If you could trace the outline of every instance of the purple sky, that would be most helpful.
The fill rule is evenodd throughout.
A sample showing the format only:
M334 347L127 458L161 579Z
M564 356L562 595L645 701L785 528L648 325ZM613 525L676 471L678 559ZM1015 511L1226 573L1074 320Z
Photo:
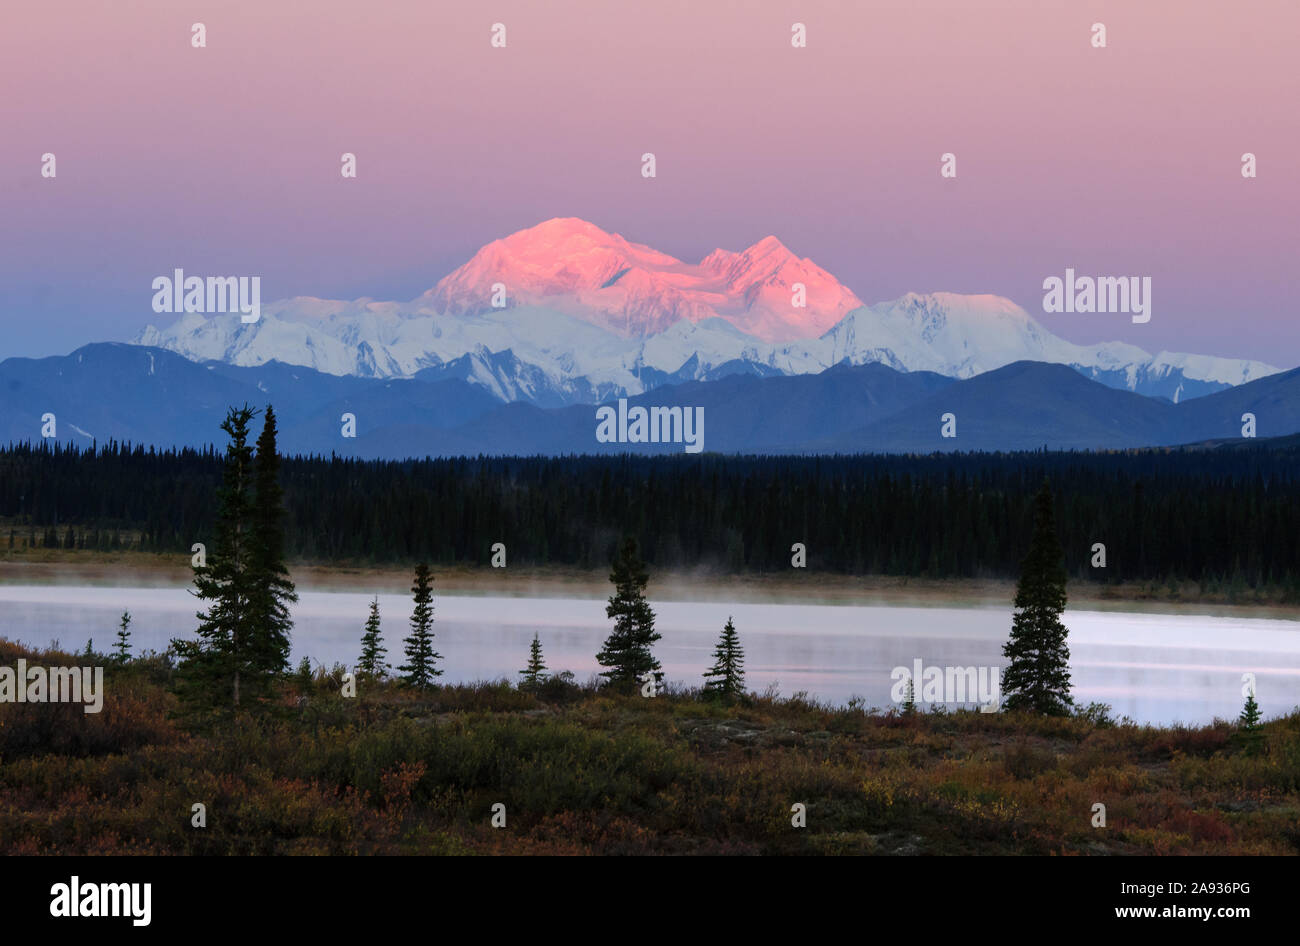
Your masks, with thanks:
M24 3L0 36L0 234L0 356L62 354L86 342L128 338L152 320L150 280L179 266L191 273L262 275L264 300L293 295L411 299L492 239L553 216L577 216L692 262L717 246L738 250L770 233L831 271L868 303L915 291L991 292L1013 298L1055 332L1078 342L1119 339L1141 346L1300 364L1296 249L1300 244L1300 70L1293 65L1300 6L1275 0L1192 0L793 2L658 0L654 3L560 2L238 0L212 5L146 0L134 4ZM1082 274L1152 276L1154 317L1144 326L1118 315L1043 315L1041 282L1070 266ZM359 179L345 182L337 172L342 151L358 154ZM641 152L657 153L658 179L639 177ZM957 154L958 179L940 179L939 155ZM1259 179L1241 178L1240 154L1258 154ZM791 49L790 25L807 23L809 48ZM206 23L208 48L190 48L190 23ZM506 23L508 48L489 47L490 25ZM1106 23L1108 48L1090 47L1091 23ZM40 178L40 156L57 154L58 178Z

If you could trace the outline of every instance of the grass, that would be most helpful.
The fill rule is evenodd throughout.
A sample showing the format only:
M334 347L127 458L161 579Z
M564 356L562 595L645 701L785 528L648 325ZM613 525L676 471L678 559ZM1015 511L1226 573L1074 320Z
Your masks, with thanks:
M825 707L807 699L755 695L732 707L702 701L696 692L672 692L651 700L554 679L539 693L523 692L504 682L445 687L423 694L392 684L362 684L358 698L341 697L341 668L283 684L280 712L206 734L187 732L175 719L170 658L153 654L122 667L106 667L104 712L86 715L79 705L0 703L0 854L304 854L1300 854L1300 711L1264 724L1264 751L1248 756L1233 738L1235 724L1163 728L1114 723L1101 714L1058 719L972 712L900 713ZM0 665L87 663L85 656L32 650L0 640ZM791 826L794 804L806 806L806 828ZM1106 827L1092 827L1094 804L1106 805ZM505 805L506 826L490 824L496 804ZM193 827L195 804L205 805L206 827Z

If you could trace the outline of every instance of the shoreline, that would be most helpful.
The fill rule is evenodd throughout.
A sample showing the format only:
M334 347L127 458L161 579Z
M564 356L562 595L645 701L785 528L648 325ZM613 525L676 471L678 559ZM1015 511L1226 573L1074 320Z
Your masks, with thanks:
M858 576L793 570L789 573L727 575L702 571L651 571L651 596L661 601L746 601L756 603L814 603L828 605L918 607L1011 607L1016 582L1006 579L935 579L872 575ZM99 553L63 555L32 558L0 555L0 584L123 587L181 587L193 579L188 557L131 553L110 557ZM1187 582L1175 597L1164 584L1154 593L1151 586L1135 583L1113 586L1072 581L1067 588L1071 606L1081 610L1266 617L1300 620L1300 605L1270 600L1229 601L1200 596L1195 585ZM457 596L605 598L609 593L608 571L561 567L500 568L460 566L435 568L435 593ZM290 576L301 591L403 593L410 591L410 572L403 566L362 566L291 563Z

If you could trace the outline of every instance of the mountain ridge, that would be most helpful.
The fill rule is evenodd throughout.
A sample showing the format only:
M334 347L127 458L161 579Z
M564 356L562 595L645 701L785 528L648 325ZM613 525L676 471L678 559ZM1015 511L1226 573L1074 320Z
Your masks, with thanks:
M927 370L962 379L1024 359L1063 363L1108 386L1182 401L1278 372L1263 362L1166 352L1154 355L1119 341L1080 346L1057 337L1013 301L998 296L916 292L869 307L809 259L801 260L773 235L740 252L715 250L693 265L575 218L556 218L489 244L426 292L409 302L339 301L297 296L264 304L259 322L245 325L238 317L185 314L165 328L146 326L133 343L169 349L199 362L211 360L250 366L277 360L343 376L409 378L427 370L459 373L504 401L519 400L543 406L589 402L612 393L634 397L691 369L700 380L714 377L721 366L754 373L815 374L837 363L881 362L902 371ZM806 285L807 308L792 305L794 283ZM502 307L493 306L494 286L502 290Z
M112 439L165 446L200 446L220 441L219 424L229 405L275 403L284 452L392 459L430 455L682 452L682 444L598 443L594 407L588 403L542 407L519 401L504 404L481 386L459 377L382 379L332 375L278 362L254 367L196 363L170 351L120 343L94 343L65 356L0 361L0 441L39 440L46 413L56 415L58 441L81 444ZM757 376L743 371L711 380L675 380L625 400L629 406L703 407L706 420L704 450L725 453L879 453L1035 449L1122 449L1241 441L1242 414L1254 413L1260 439L1300 433L1300 368L1178 404L1106 387L1065 366L1036 362L1018 362L960 380L931 372L901 372L881 363L835 365L817 374ZM943 414L955 414L956 438L941 437ZM355 415L357 437L342 437L343 413Z

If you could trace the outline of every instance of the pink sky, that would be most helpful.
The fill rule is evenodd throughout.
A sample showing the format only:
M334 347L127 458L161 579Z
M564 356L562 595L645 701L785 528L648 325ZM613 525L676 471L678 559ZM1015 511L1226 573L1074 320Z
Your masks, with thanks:
M1055 332L1077 341L1119 339L1146 347L1261 359L1287 368L1300 363L1296 324L1300 70L1294 66L1300 7L1280 0L1226 4L1204 0L906 0L773 2L717 0L471 2L467 0L240 0L187 4L164 0L117 3L43 1L12 10L0 42L0 221L6 250L0 262L0 356L63 353L89 341L127 338L151 320L149 280L178 266L192 272L262 274L264 299L294 296L413 298L488 241L553 216L577 216L690 261L718 246L739 250L770 233L832 272L868 303L915 291L991 292L1013 298ZM1043 315L1041 280L1070 266L1084 274L1152 276L1153 320L1141 326L1120 315ZM358 154L360 178L345 182L337 172L342 151ZM959 179L940 179L939 154L957 153ZM1258 154L1259 179L1240 178L1241 152ZM489 47L489 26L500 20L508 29L507 49ZM807 23L809 48L790 48L790 23ZM57 154L58 179L39 177L40 154ZM190 48L190 23L207 24L208 48ZM639 177L642 152L657 154L658 179ZM1090 25L1107 24L1109 48L1090 48Z

